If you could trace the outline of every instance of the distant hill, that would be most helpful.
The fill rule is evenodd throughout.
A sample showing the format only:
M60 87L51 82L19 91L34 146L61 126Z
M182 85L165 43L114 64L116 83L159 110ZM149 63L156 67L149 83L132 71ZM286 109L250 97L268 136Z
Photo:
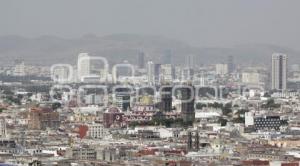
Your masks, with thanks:
M178 64L183 64L186 55L192 54L195 55L195 64L218 63L225 62L228 55L234 56L237 63L246 64L270 64L271 54L274 52L281 52L289 55L290 64L300 63L300 53L292 49L273 45L265 45L261 44L251 45L242 45L231 48L197 48L180 41L157 36L146 36L126 34L117 34L100 37L93 35L87 35L80 38L70 39L66 39L53 36L44 36L37 38L26 38L18 36L4 36L0 37L0 63L3 64L11 63L16 59L23 59L25 62L33 64L42 64L49 65L55 63L70 63L75 64L79 53L82 52L87 52L91 55L106 57L109 60L110 64L118 63L127 59L130 63L135 64L137 59L137 55L139 51L144 51L148 60L159 62L161 57L167 50L171 50L173 57L173 63Z

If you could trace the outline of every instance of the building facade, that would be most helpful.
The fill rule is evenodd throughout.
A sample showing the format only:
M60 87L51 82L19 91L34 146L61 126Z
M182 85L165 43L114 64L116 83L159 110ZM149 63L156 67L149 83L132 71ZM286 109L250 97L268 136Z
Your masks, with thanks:
M104 137L105 136L105 132L104 127L102 124L94 123L93 124L89 124L88 126L88 130L87 134L89 138L100 139Z
M80 53L78 56L77 70L78 72L78 79L81 81L83 81L84 77L86 77L90 75L90 59L88 53Z
M272 89L279 90L286 90L287 86L287 55L278 53L274 53L272 56Z
M216 64L215 68L216 66L216 74L219 75L224 75L228 74L228 65L226 64Z
M31 108L29 111L29 121L28 128L34 130L45 130L46 128L57 129L59 128L60 124L59 113L49 108Z
M161 100L160 105L160 111L165 112L170 112L172 109L172 86L165 86L164 88L163 86L160 92L161 93L160 96Z
M191 86L185 87L180 88L181 98L181 113L183 120L183 121L188 122L193 122L195 118L195 110L194 106L195 100L195 91L194 87L190 85Z

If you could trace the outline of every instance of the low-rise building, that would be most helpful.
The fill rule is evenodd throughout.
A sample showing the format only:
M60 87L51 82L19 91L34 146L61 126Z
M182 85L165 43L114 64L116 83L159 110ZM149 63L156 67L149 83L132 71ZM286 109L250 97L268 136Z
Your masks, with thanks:
M88 137L96 139L100 139L104 137L106 133L103 125L98 123L94 123L92 124L88 124L88 131L87 133Z

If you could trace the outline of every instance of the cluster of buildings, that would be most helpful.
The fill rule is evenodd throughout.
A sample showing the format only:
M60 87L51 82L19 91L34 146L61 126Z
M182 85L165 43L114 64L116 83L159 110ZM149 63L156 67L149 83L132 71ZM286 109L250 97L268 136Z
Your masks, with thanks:
M93 57L86 53L79 54L76 66L65 64L53 65L48 71L49 80L24 82L20 79L18 84L2 84L0 99L0 163L11 165L57 165L61 166L78 165L179 165L185 166L198 165L243 165L298 166L300 161L300 94L296 88L300 74L300 69L296 64L289 68L287 55L276 53L270 56L271 67L253 66L235 66L234 58L230 55L225 63L202 66L197 65L193 55L186 56L184 65L173 65L172 60L172 53L168 50L161 58L160 63L149 60L145 53L139 52L137 56L137 63L134 65L124 62L110 66L104 57ZM23 72L24 63L18 63L15 67L15 71L24 77Z
M46 66L36 65L31 65L27 64L22 60L18 59L14 61L12 65L5 66L1 66L0 69L0 74L4 76L21 77L30 76L49 77L50 77L50 68Z

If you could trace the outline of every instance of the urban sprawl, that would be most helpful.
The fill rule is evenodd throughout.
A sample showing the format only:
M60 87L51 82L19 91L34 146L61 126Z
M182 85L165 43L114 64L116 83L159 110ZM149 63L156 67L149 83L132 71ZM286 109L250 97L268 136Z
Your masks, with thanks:
M15 60L12 65L0 66L0 165L30 165L34 166L45 165L70 166L77 165L96 166L117 165L154 166L230 165L267 166L299 166L300 158L300 95L298 91L300 86L300 66L288 61L288 55L281 53L270 55L270 66L240 65L235 63L235 57L227 56L225 63L216 64L198 65L193 55L187 55L182 65L172 64L172 53L162 55L159 62L151 61L147 54L141 51L136 56L134 65L126 61L119 64L109 64L106 58L86 53L80 53L77 60L77 64L54 64L50 66L31 65L22 60Z

